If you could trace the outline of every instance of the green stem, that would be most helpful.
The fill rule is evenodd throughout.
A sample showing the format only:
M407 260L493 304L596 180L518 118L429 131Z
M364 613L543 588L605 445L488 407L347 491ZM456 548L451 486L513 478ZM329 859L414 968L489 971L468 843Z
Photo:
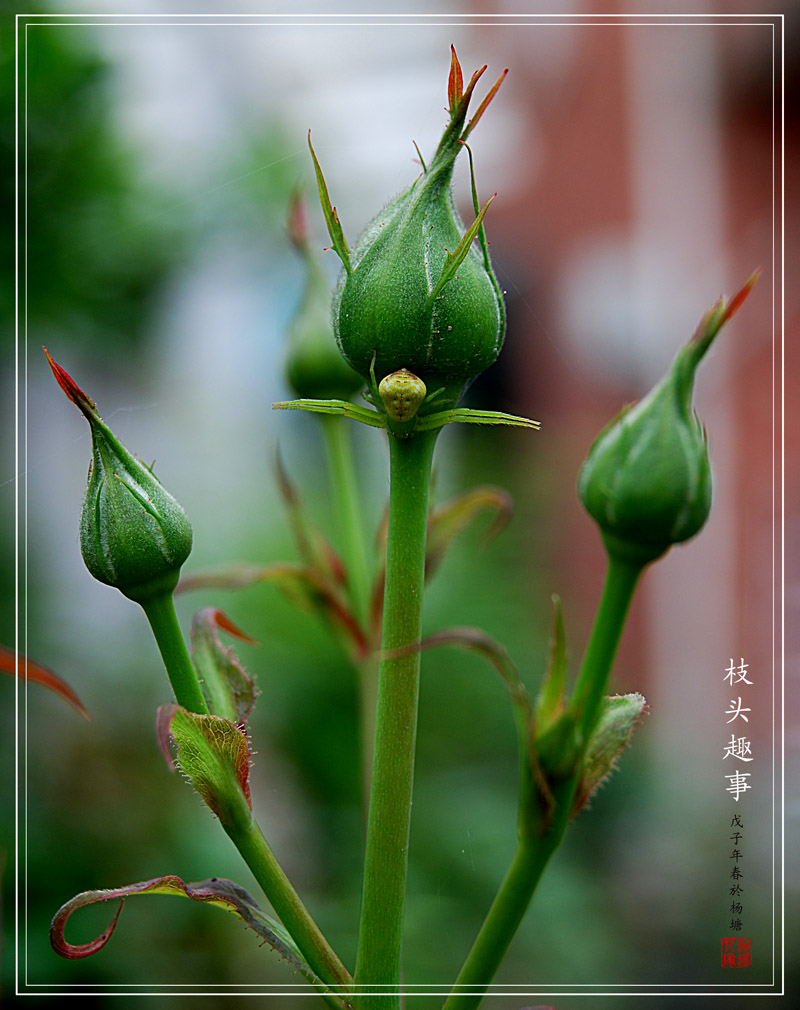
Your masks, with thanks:
M349 992L352 986L352 978L316 924L281 867L257 824L251 818L246 827L235 825L225 825L225 829L234 843L311 969L323 983L341 993Z
M378 676L379 666L376 653L373 652L357 664L357 672L359 688L359 719L363 807L365 829L366 825L371 786L378 689Z
M596 722L606 690L613 662L632 598L639 578L645 566L609 555L605 583L589 642L585 652L578 680L573 694L572 707L579 717L579 729L583 746L587 742Z
M526 818L526 812L535 801L532 791L537 788L524 765L520 794L520 839L515 856L443 1010L472 1010L480 1004L519 926L549 859L561 843L571 815L580 772L581 755L595 725L606 689L611 669L632 597L644 566L610 556L603 591L571 704L576 716L580 747L577 773L550 784L552 789L552 816L539 834L534 826L541 823L537 817Z
M358 998L359 1010L399 1010L402 928L408 854L419 688L420 652L413 648L420 638L431 458L438 430L403 439L390 436L390 503L382 639L384 654L411 646L403 655L385 659L380 663L373 772L367 830L361 916L355 979L358 990L377 990L384 995L363 995Z
M312 970L327 985L346 992L352 985L352 979L321 933L277 861L262 833L246 808L236 824L222 824L240 852ZM178 704L194 713L208 714L208 709L177 619L172 594L166 594L151 599L141 604L150 623L165 664Z
M178 704L189 711L200 714L208 714L208 708L201 689L200 684L176 615L172 593L155 596L140 604L149 622L162 657Z
M331 482L347 568L348 585L354 610L362 627L366 627L368 614L370 590L370 572L358 486L352 451L349 426L338 417L322 415L320 419L325 438Z
M562 818L563 823L553 824L547 834L542 837L521 839L512 862L471 950L442 1010L472 1010L480 1004L521 922L548 861L561 842L568 818Z

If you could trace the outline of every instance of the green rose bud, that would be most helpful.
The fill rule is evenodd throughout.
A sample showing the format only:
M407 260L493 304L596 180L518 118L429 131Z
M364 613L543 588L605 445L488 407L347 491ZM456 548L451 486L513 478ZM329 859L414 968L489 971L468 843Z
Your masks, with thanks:
M450 120L433 159L409 190L389 205L369 225L351 253L328 195L319 165L314 156L322 203L333 243L344 264L334 302L334 330L345 360L361 375L370 380L373 366L376 380L405 368L420 378L431 392L431 406L423 405L420 414L455 406L468 382L495 362L502 346L505 329L505 312L501 291L490 265L483 226L487 203L466 231L452 200L451 181L456 157L502 82L505 71L467 125L465 121L472 92L485 67L476 73L463 90L461 69L453 49L448 91ZM472 243L478 236L480 250Z
M296 196L292 202L288 231L290 239L303 257L306 271L305 287L299 307L291 322L288 334L288 351L286 361L286 373L289 384L299 397L348 400L364 385L363 380L343 359L334 338L331 317L331 291L318 260L309 245L302 201Z
M139 603L173 592L178 581L180 568L189 555L192 544L192 531L182 507L163 487L148 467L129 453L99 416L95 404L44 349L57 381L68 397L83 413L90 425L92 438L92 460L80 524L80 540L83 559L91 574L99 581L117 588L127 597Z
M705 431L691 405L696 368L719 331L744 301L758 277L755 273L727 306L722 299L705 316L693 337L679 352L669 373L642 401L624 410L597 438L581 470L578 487L581 502L600 527L608 554L643 565L661 556L672 545L689 539L701 530L711 510L712 480Z

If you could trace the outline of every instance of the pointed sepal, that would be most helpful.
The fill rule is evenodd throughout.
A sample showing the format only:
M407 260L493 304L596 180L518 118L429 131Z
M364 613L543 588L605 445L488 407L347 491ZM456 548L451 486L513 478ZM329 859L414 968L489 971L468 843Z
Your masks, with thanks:
M458 269L469 252L472 243L482 226L483 220L490 205L497 195L493 194L480 211L472 224L463 235L457 247L453 252L447 251L440 275L429 296L431 302L437 298L446 284L456 277Z
M331 202L322 170L311 142L311 133L309 129L308 138L308 145L313 160L321 205L330 237L332 242L332 247L341 260L348 274L353 270L350 258L350 251L346 242L336 209Z
M451 66L448 81L448 93L449 111L452 117L463 97L463 73L454 46L451 44Z

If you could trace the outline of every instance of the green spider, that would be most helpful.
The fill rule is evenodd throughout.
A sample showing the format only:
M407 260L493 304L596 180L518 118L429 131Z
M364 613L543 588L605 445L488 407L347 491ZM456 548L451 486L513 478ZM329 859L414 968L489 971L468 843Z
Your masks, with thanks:
M363 397L377 409L371 409L343 400L300 399L272 404L275 409L300 409L329 414L341 415L373 427L384 429L397 438L407 438L418 432L432 431L452 422L487 424L501 424L536 429L540 429L540 422L500 412L458 408L420 415L419 411L423 404L430 404L445 391L443 387L428 395L424 381L405 368L389 373L378 383L374 372L375 358L373 354L369 386L363 393Z

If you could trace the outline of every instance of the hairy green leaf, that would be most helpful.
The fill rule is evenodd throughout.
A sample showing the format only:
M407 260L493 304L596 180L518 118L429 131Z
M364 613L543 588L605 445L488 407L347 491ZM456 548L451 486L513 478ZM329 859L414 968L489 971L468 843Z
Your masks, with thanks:
M223 645L218 633L219 628L253 645L255 641L239 630L220 609L206 608L195 614L192 626L192 656L210 712L243 726L254 705L257 694L256 686L232 650Z

